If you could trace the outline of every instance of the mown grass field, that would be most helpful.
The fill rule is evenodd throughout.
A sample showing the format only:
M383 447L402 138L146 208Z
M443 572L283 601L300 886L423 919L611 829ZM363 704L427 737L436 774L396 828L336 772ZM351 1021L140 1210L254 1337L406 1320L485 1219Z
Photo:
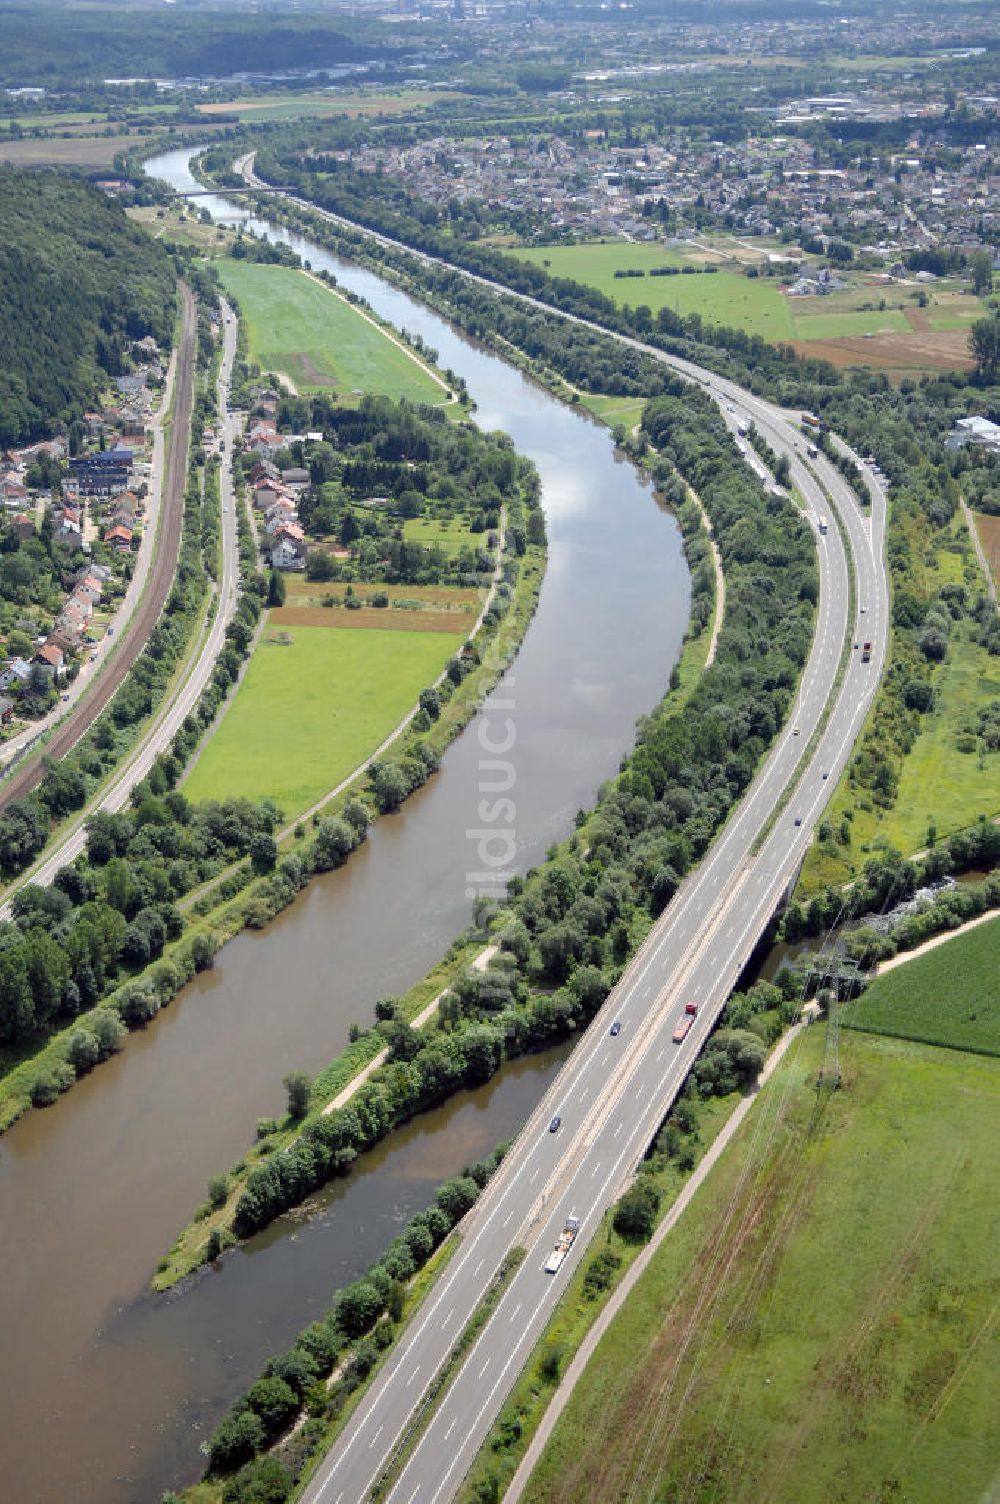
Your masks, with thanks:
M517 252L519 256L545 268L551 275L569 277L599 289L620 304L648 305L654 314L663 306L682 314L697 312L709 322L739 327L774 341L793 338L794 326L787 302L772 280L747 278L736 272L723 270L710 274L652 277L648 275L650 267L696 265L689 258L660 246L610 243L534 247ZM648 274L641 278L614 278L616 269L643 269Z
M994 1186L995 1148L1000 1131L1000 1065L991 1059L856 1033L842 1035L843 1090L818 1098L815 1083L825 1044L822 1028L808 1030L763 1092L752 1114L640 1281L580 1381L523 1496L531 1504L565 1504L628 1498L782 1504L904 1500L916 1504L988 1499L1000 1465L996 1415L1000 1406L1000 1215Z
M845 1027L992 1055L1000 1055L1000 919L992 919L878 976L858 999L845 1006L842 1017Z
M448 394L426 369L342 299L302 272L293 268L226 259L215 263L225 289L238 300L247 328L250 358L263 368L287 374L299 391L327 389L343 394L361 391L435 404L446 402Z
M935 336L965 329L985 308L959 284L947 282L928 290L928 309L917 310L916 289L848 276L848 286L825 297L788 297L774 278L748 278L734 267L734 260L749 265L763 261L770 250L795 255L796 249L723 237L705 238L684 248L610 241L522 248L515 253L557 276L569 277L600 290L621 305L647 304L654 314L663 306L682 314L697 313L708 322L736 327L769 340L809 342L868 340L847 350L830 346L839 364L883 366L898 363L904 350L880 346L877 340L894 336L914 345L912 364L921 367L941 344L939 365L954 364L953 342L935 341ZM653 267L699 267L714 263L720 270L710 275L649 276ZM615 278L615 270L644 271L643 277Z
M645 399L587 394L581 405L585 406L590 412L613 428L618 425L622 425L630 432L641 421L645 405Z
M815 340L884 333L907 333L911 329L903 313L897 310L876 310L861 311L846 309L842 311L832 308L827 312L815 314L797 314L794 319L795 336L800 339Z
M462 515L438 517L430 516L405 519L403 526L404 540L426 547L436 547L449 556L457 554L463 549L485 543L486 534L470 534L467 521Z
M270 641L276 633L267 625L230 706L183 786L185 795L192 800L227 797L272 798L290 819L309 808L371 754L418 698L420 690L437 677L455 648L464 640L462 632L344 631L317 626L295 626L289 646Z

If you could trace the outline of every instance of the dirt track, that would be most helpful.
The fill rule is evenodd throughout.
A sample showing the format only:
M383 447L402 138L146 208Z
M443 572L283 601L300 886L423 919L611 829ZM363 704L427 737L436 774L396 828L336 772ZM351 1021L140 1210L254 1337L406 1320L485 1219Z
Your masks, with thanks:
M41 781L44 757L57 762L72 749L113 697L141 653L169 595L175 576L181 539L190 424L192 406L196 326L194 297L186 284L182 283L182 325L173 416L161 504L160 536L155 561L143 595L109 665L60 726L43 749L26 760L0 788L0 808L30 792Z

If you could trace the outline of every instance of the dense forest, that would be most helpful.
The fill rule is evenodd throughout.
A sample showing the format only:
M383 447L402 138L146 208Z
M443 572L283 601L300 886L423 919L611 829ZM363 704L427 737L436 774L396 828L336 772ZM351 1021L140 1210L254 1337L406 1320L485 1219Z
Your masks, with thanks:
M0 289L0 351L0 446L48 436L54 426L92 405L106 379L127 369L126 344L150 334L163 346L169 346L175 310L175 270L166 250L127 219L121 207L85 183L58 171L30 172L0 166Z
M396 49L373 37L373 28L330 15L249 17L241 11L136 8L120 6L71 11L72 48L52 44L57 29L71 24L63 6L24 4L0 11L0 83L15 86L62 85L73 89L115 77L227 76L243 71L264 71L331 66L383 56ZM345 35L345 22L354 35Z

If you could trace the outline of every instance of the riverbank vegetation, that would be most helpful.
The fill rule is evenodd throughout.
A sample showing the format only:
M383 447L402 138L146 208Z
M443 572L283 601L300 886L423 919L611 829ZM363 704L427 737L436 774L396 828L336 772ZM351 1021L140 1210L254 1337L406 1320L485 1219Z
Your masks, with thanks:
M333 1175L346 1172L355 1158L408 1117L444 1099L459 1087L487 1080L504 1061L584 1027L598 1009L627 961L742 794L786 713L808 650L818 584L811 534L788 499L767 492L742 464L720 415L707 398L674 377L672 392L648 405L644 431L658 444L661 481L676 490L679 475L696 487L712 524L727 576L726 608L714 663L676 699L674 692L638 727L637 746L618 778L604 788L596 810L540 871L510 883L511 901L490 922L499 950L483 971L469 970L452 981L434 1020L416 1034L389 1003L378 1026L389 1056L345 1107L313 1117L296 1140L243 1171L226 1237L254 1234ZM712 612L713 578L701 559L695 582L694 620L702 630ZM686 528L701 542L696 512Z
M261 927L291 902L313 874L340 866L365 838L371 818L394 809L435 771L442 753L513 656L535 607L544 564L544 531L537 476L501 435L485 436L470 425L455 425L438 409L415 410L369 398L357 409L337 410L339 446L328 473L313 490L337 515L353 513L355 490L364 495L377 474L390 495L412 490L419 514L429 476L440 496L451 483L450 505L457 513L473 489L483 535L506 513L500 580L479 631L452 655L438 687L427 694L391 754L373 763L316 816L309 836L302 826L283 835L277 805L230 798L194 806L177 788L187 763L239 675L267 586L263 577L250 572L211 681L169 749L132 793L129 810L88 821L87 852L56 876L51 889L24 888L18 895L18 942L1 953L12 979L1 995L8 1073L0 1082L0 1127L5 1127L30 1105L48 1105L85 1070L119 1046L124 1025L141 1028L243 926ZM58 937L81 931L70 948L87 943L83 987L62 975L76 969L54 955L30 968L20 943L56 917ZM396 569L415 579L453 573L465 559L396 540ZM191 484L186 535L198 559L198 580L205 581L203 548L215 557L215 531L203 531L200 485ZM475 543L467 551L473 570L464 587L485 585L475 567L481 555L490 574L494 561ZM110 1041L108 1048L73 1044L80 1032ZM241 521L241 558L253 554L246 518ZM372 525L375 540L392 531L386 517ZM18 813L12 805L0 819L14 826ZM381 453L371 440L379 432L390 446ZM182 912L179 903L194 891L202 895ZM36 944L62 947L46 932ZM360 523L358 556L364 558L365 533ZM99 919L99 938L90 938L90 926Z
M438 1187L427 1209L417 1213L379 1259L351 1284L337 1292L328 1309L304 1329L289 1350L269 1361L262 1375L234 1405L215 1430L207 1447L208 1469L205 1480L179 1495L165 1495L164 1504L183 1498L193 1504L251 1504L264 1498L280 1504L328 1450L416 1311L434 1279L459 1246L451 1232L473 1206L503 1160L504 1145Z

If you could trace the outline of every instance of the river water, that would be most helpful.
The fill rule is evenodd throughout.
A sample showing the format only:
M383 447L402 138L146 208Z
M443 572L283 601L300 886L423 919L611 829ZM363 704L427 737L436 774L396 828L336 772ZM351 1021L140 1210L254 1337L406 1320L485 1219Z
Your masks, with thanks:
M264 934L244 934L143 1033L51 1110L32 1112L0 1140L0 1500L5 1504L133 1504L198 1475L199 1446L233 1396L384 1246L439 1181L516 1129L542 1094L558 1065L558 1052L517 1063L499 1081L413 1123L322 1200L322 1213L287 1237L273 1229L178 1297L153 1299L143 1293L155 1262L203 1194L210 1175L236 1159L251 1140L255 1119L282 1110L282 1075L293 1067L316 1071L345 1044L351 1021L367 1021L378 996L403 991L432 965L467 922L482 863L476 836L485 743L505 744L515 772L512 870L523 872L566 832L632 743L635 719L659 701L677 657L688 613L688 577L677 527L630 465L615 455L608 432L554 399L393 287L297 238L291 242L317 267L327 267L394 323L421 335L467 383L482 427L504 429L540 469L550 545L549 565L538 608L514 668L493 696L503 706L480 714L450 749L437 776L395 816L381 821L345 869L316 881ZM190 189L187 150L149 162L149 172ZM210 199L212 214L235 218L240 211Z

